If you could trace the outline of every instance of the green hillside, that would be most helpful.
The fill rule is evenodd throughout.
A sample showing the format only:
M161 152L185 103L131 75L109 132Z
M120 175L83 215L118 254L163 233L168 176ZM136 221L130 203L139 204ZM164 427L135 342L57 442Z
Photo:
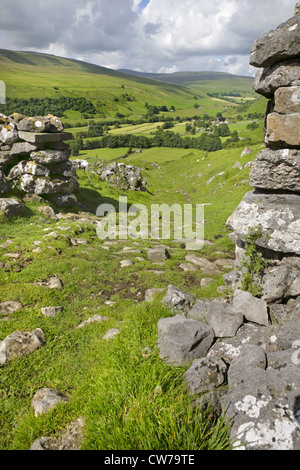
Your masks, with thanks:
M134 75L113 70L85 62L32 52L19 52L0 49L0 79L6 83L7 100L15 98L24 99L42 99L47 98L58 99L62 97L83 97L92 102L96 109L95 118L113 118L118 113L126 117L138 117L146 112L145 103L155 106L174 107L178 115L184 116L196 114L207 113L214 115L219 111L224 112L235 110L240 102L249 103L255 99L255 95L252 89L252 79L247 77L240 77L224 73L204 72L184 72L177 74L142 74ZM79 120L83 118L82 113L74 111L65 113L64 118L71 120Z

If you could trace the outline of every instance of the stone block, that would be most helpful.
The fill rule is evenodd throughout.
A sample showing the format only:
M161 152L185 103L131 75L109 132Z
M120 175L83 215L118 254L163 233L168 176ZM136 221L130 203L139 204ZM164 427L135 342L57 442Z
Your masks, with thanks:
M273 148L300 147L300 113L282 114L272 112L267 117L267 129L265 137L265 142L268 147Z

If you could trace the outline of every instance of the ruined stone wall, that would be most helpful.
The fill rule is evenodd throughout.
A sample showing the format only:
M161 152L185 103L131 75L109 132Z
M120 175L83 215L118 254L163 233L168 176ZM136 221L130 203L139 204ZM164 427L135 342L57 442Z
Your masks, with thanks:
M0 115L0 195L4 198L16 187L23 192L29 194L46 195L56 205L74 205L76 201L75 193L79 187L76 177L76 172L69 160L71 153L70 147L64 142L73 138L72 134L64 132L63 124L58 118L52 115L41 117L28 117L15 113L9 116Z
M255 189L247 194L227 222L227 227L234 231L236 238L238 265L244 245L243 241L247 235L249 230L259 226L262 230L262 237L255 242L266 258L286 262L285 258L298 257L300 253L300 3L297 3L294 17L278 26L276 30L268 32L256 41L251 49L250 64L259 68L256 74L254 85L255 91L269 99L265 122L265 142L266 148L259 153L252 167L250 177L250 183Z

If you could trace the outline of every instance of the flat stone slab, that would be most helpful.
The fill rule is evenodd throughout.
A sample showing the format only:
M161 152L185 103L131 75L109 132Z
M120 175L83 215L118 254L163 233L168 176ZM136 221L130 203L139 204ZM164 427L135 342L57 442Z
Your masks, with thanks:
M300 54L300 24L299 15L296 15L280 25L274 30L269 31L260 38L256 40L251 49L250 61L250 65L257 67L267 67L272 65L277 62L299 56Z
M57 142L61 142L74 139L73 138L73 134L64 132L56 133L38 133L23 131L19 131L19 137L20 139L30 143L37 144L48 143Z
M263 248L267 248L276 252L300 254L300 195L283 193L277 194L267 193L256 190L247 193L237 208L229 218L226 223L227 228L233 231L241 238L245 237L248 233L248 230L260 225L262 228L262 235L268 235L268 238L264 236L255 242L257 245Z

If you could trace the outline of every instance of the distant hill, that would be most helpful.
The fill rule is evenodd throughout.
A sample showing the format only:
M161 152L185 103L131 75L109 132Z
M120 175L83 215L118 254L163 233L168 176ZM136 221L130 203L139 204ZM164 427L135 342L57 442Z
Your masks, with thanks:
M165 73L147 73L139 72L128 69L119 69L118 72L124 73L128 75L142 77L150 79L162 81L175 84L186 84L192 82L207 81L226 80L230 80L238 82L244 81L251 86L253 82L253 78L251 77L233 75L228 73L222 72L213 72L209 71L197 72L187 72Z
M23 51L13 51L0 49L0 79L6 83L7 99L17 98L21 99L40 98L83 97L92 102L97 111L96 117L113 118L117 115L128 117L139 117L147 112L146 105L174 107L177 113L183 116L192 115L197 112L214 114L236 107L237 103L230 103L217 95L220 93L237 94L241 97L247 97L251 99L255 96L252 87L253 79L246 77L240 77L224 73L208 72L184 72L172 74L147 74L135 72L128 70L115 70L77 60L64 58L42 53ZM73 110L65 113L65 118L74 121L84 118L83 114Z

